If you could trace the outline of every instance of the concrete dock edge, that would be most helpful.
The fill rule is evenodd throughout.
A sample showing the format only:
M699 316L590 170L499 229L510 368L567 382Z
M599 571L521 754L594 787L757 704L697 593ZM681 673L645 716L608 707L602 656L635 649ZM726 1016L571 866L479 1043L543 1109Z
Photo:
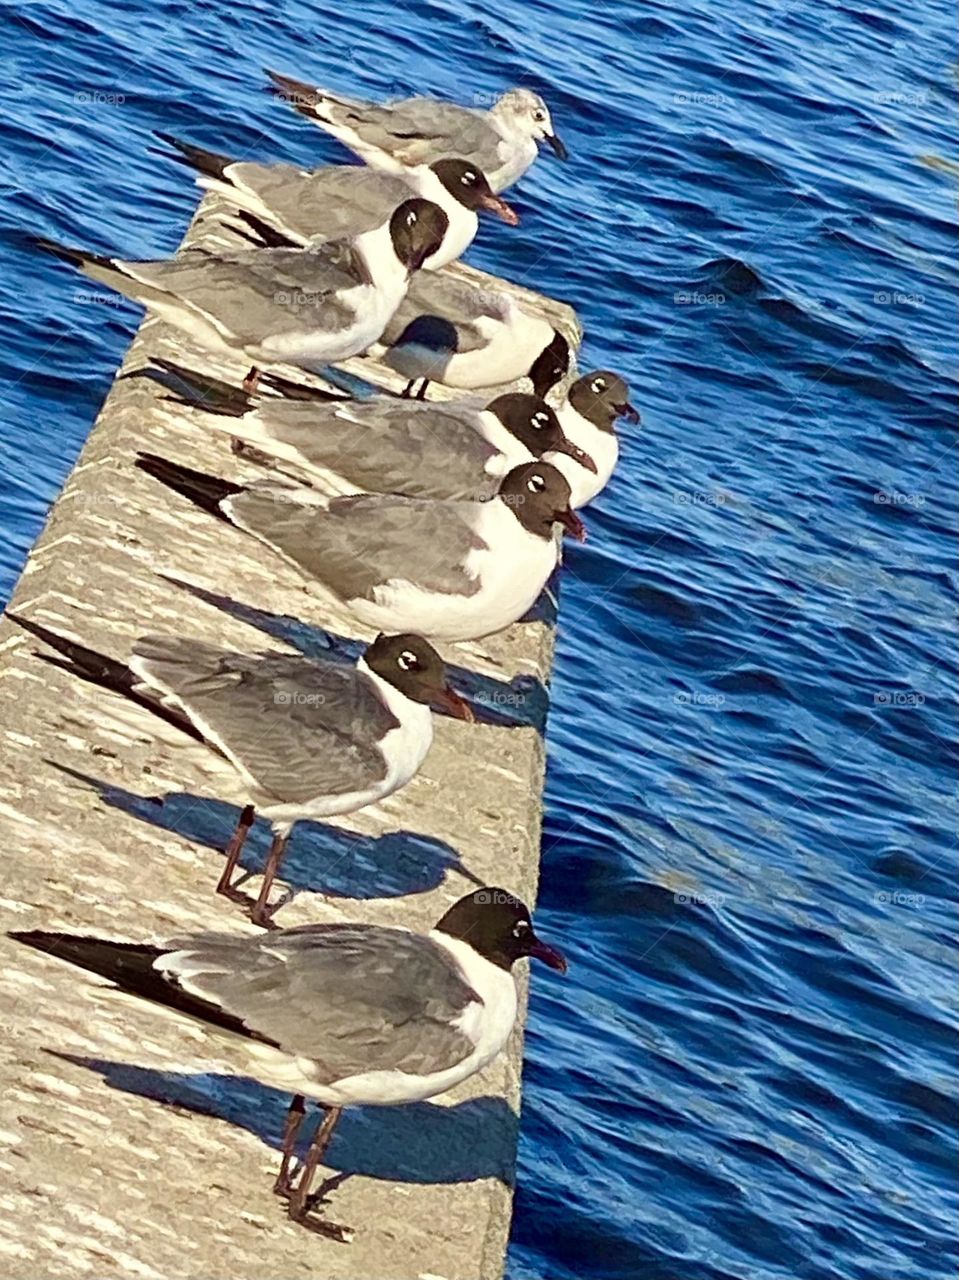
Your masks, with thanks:
M494 1280L502 1274L510 1221L522 1063L522 1032L482 1075L441 1100L413 1107L347 1114L328 1155L329 1218L356 1228L354 1244L340 1245L289 1223L270 1189L287 1098L227 1072L229 1057L213 1057L181 1023L118 997L93 979L0 937L0 1202L0 1276L13 1280L118 1276L157 1280L296 1280ZM298 575L264 547L199 512L131 466L136 450L150 450L230 478L262 475L141 371L156 354L236 382L243 368L219 365L149 318L132 344L85 447L30 555L10 607L110 655L126 659L135 636L149 631L185 634L247 650L281 649L352 654L367 633L328 597L306 591ZM99 692L36 658L37 643L4 618L0 632L0 845L4 853L0 929L57 928L134 940L159 940L203 929L253 929L236 907L212 893L236 810L204 799L202 779L180 775L159 746L105 730ZM295 831L282 883L295 894L277 917L281 926L348 918L426 927L475 883L499 884L535 902L545 755L543 736L554 634L548 606L533 620L475 645L442 648L482 719L476 726L443 719L422 773L402 792L360 814ZM570 309L458 265L462 279L517 293L579 343L578 325ZM219 206L209 199L201 207L186 241L209 244L222 238ZM396 389L397 379L366 359L347 368ZM250 854L261 867L268 831L258 825Z

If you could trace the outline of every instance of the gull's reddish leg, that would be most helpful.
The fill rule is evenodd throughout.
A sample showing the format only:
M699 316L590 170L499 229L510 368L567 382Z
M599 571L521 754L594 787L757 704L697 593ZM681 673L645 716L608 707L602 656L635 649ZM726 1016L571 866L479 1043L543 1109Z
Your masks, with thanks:
M281 1149L282 1155L280 1167L273 1189L274 1193L280 1196L288 1196L291 1192L290 1168L294 1154L296 1139L305 1115L305 1098L301 1095L294 1095L287 1114Z
M263 927L268 927L270 922L270 912L268 908L269 893L282 860L290 832L275 834L268 854L259 895L251 913L251 921Z
M247 805L242 810L236 827L225 852L226 856L226 862L223 871L216 887L216 893L227 894L230 890L232 877L249 831L255 821L255 810L253 805Z

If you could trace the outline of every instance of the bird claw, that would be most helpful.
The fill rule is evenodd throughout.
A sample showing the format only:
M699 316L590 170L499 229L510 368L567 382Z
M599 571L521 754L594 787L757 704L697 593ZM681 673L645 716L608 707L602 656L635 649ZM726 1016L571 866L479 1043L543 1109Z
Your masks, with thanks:
M351 1244L356 1231L351 1227L329 1221L325 1219L311 1216L314 1209L318 1204L325 1203L325 1197L321 1191L307 1197L301 1208L294 1208L294 1203L291 1199L288 1212L290 1219L311 1232L344 1244Z

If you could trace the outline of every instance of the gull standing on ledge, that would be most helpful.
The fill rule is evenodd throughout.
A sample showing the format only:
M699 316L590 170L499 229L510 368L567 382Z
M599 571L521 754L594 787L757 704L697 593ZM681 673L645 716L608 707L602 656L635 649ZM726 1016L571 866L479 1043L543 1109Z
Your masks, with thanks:
M382 396L359 400L308 400L266 396L255 402L238 391L218 401L198 386L196 397L182 402L205 413L199 422L273 459L295 465L309 483L327 494L394 493L416 498L485 500L495 495L505 474L515 466L548 455L551 462L563 454L577 468L595 473L596 462L565 436L556 412L540 397L526 393L507 393L490 402L461 400L427 402Z
M447 216L448 226L441 248L422 263L425 270L434 270L460 258L477 234L479 211L487 211L514 227L520 219L506 201L494 194L479 166L455 157L403 171L402 178L357 165L330 165L309 172L291 164L269 164L235 160L158 133L159 137L179 154L161 153L196 170L199 187L221 193L233 206L249 214L295 244L306 247L315 242L351 238L385 225L401 202L416 194L439 206Z
M619 447L615 426L619 416L636 425L640 422L640 414L629 402L629 390L625 381L612 371L600 370L581 376L571 385L563 402L555 409L567 441L585 453L595 463L592 469L583 466L571 450L545 451L543 457L559 469L569 482L571 489L571 505L576 510L593 500L606 486L618 461Z
M501 482L497 496L485 502L423 500L396 495L364 494L331 499L307 488L282 488L269 482L245 486L214 477L151 454L139 454L136 466L207 512L261 540L311 581L333 593L363 625L388 631L412 631L441 640L474 640L490 635L521 619L535 602L558 562L561 541L554 535L557 523L582 540L586 529L570 507L570 485L555 467L543 462L526 463L511 470Z
M399 205L386 225L340 245L342 261L333 262L330 245L314 250L264 248L215 255L199 249L188 249L169 259L143 262L122 261L38 239L38 246L80 267L84 274L130 297L214 351L231 355L243 353L254 363L244 385L249 391L255 388L261 364L290 363L313 372L362 352L378 339L407 291L411 276L441 246L449 221L439 206L417 197Z
M104 723L164 744L176 759L187 759L210 779L215 796L243 806L216 891L235 898L231 879L257 810L270 821L274 833L258 898L250 915L255 924L269 925L268 898L295 822L353 812L398 791L418 771L433 741L432 703L459 718L473 720L469 707L447 684L443 662L429 643L415 635L380 636L369 646L355 667L278 653L246 655L188 638L145 636L135 642L129 665L105 656L25 618L10 614L12 620L62 655L40 657L123 699L102 707Z
M371 166L395 173L447 157L462 157L479 165L495 193L506 189L521 177L537 158L539 141L545 141L560 160L567 160L568 152L553 128L549 110L541 97L528 89L513 88L501 95L491 109L471 108L422 96L380 104L336 94L268 70L274 94L347 146Z
M474 891L451 906L428 934L373 924L336 923L307 925L253 936L210 932L174 940L164 947L38 930L10 932L16 941L105 978L126 995L141 998L175 1012L215 1050L225 1043L244 1054L246 1073L264 1085L292 1093L274 1193L287 1199L290 1219L347 1242L353 1231L312 1217L310 1189L343 1108L351 1106L389 1106L422 1101L449 1090L483 1069L504 1049L517 1017L518 999L512 968L521 958L536 958L558 973L567 971L563 954L537 937L526 904L500 888ZM308 1096L326 1108L296 1182L291 1178L296 1141Z

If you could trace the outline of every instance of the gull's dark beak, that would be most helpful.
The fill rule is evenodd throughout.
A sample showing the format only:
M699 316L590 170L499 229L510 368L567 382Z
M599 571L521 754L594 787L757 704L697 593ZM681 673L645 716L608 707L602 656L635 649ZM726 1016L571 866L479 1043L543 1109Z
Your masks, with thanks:
M569 152L557 134L554 133L545 135L545 139L558 159L566 162Z
M495 215L510 226L518 226L520 221L519 216L509 204L490 190L479 197L479 203L481 208Z
M468 703L448 685L436 695L433 700L435 707L442 709L455 718L471 722L475 722L475 717Z
M619 416L623 417L628 421L634 423L640 423L641 419L639 411L628 402L613 405Z
M565 437L553 446L552 452L561 453L570 457L593 474L598 474L597 464L591 456Z
M585 542L586 538L586 528L582 520L571 508L567 507L562 513L558 514L557 519L563 526L565 530L581 542Z
M533 935L528 952L529 956L541 961L553 970L566 974L568 967L567 962L562 952Z

